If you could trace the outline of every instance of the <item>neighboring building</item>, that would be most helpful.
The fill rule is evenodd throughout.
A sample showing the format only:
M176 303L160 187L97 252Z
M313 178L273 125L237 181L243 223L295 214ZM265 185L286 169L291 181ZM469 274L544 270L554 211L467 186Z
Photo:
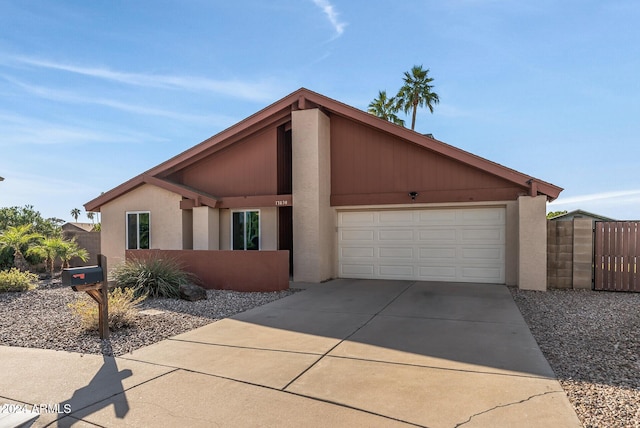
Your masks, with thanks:
M578 209L564 214L557 215L549 219L553 221L571 221L575 218L579 218L590 219L594 222L597 221L602 221L606 222L617 221L617 220L607 217L596 214L591 213L583 210Z
M110 266L125 258L125 249L290 250L294 281L320 282L332 278L380 278L509 284L531 289L546 289L546 202L557 198L562 189L374 116L303 88L231 127L85 204L86 210L101 212L102 252L110 258Z
M73 267L88 265L95 265L97 262L97 256L100 252L101 243L100 242L100 231L94 231L95 224L87 223L67 222L61 226L64 239L75 239L79 247L86 249L89 254L89 259L85 262L78 258L74 258L70 260L70 266Z

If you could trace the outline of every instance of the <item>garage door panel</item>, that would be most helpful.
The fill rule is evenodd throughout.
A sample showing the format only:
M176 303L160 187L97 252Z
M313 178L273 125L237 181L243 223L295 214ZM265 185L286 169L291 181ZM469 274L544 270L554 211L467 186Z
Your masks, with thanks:
M415 275L413 266L399 265L388 265L380 264L379 267L379 272L381 276L386 277L392 277L394 278L403 277L407 279L412 279Z
M494 225L495 224L504 223L504 217L505 215L504 210L494 209L495 210L487 209L468 209L464 210L458 210L459 224L477 225L488 224Z
M413 229L408 229L404 228L402 229L380 229L378 233L378 239L381 241L391 241L400 242L405 241L412 242L414 239L414 233Z
M373 258L376 250L372 247L342 247L340 252L341 258Z
M417 220L418 224L425 226L440 226L448 224L456 224L455 215L455 210L426 210L422 211L417 211Z
M373 226L375 223L375 212L343 212L339 219L339 225L350 226L356 226L360 227L365 226Z
M339 213L339 269L341 277L428 280L499 283L504 283L505 273L505 208L488 207L487 208L394 210Z
M414 216L413 212L409 211L380 211L378 217L378 223L383 226L388 225L396 225L405 226L414 222Z
M504 253L501 249L497 248L464 248L462 251L462 257L467 261L500 261L504 259Z
M419 257L421 260L428 259L447 259L447 260L456 258L456 250L454 247L448 248L439 248L419 248Z
M416 279L427 280L445 280L456 281L456 268L452 266L453 267L437 266L419 266L419 277Z
M419 229L417 235L419 241L428 242L438 241L443 242L455 242L457 238L457 234L455 229L443 229L430 228L426 229Z
M346 277L353 275L359 277L370 278L374 276L375 269L373 264L350 264L346 263L341 266L341 274Z
M495 278L500 276L500 268L474 267L466 267L461 269L462 279L471 279L477 282L495 282Z
M413 260L414 256L414 248L408 247L379 247L379 258L391 258L406 259Z
M342 230L341 237L342 241L350 242L365 241L373 241L375 234L373 230Z

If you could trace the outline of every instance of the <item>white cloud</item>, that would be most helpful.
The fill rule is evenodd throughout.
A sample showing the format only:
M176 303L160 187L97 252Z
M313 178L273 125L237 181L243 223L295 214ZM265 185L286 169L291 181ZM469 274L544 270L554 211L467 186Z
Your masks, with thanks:
M6 80L10 82L31 94L46 99L68 103L101 105L107 107L131 113L162 117L181 121L198 122L223 126L227 126L235 122L235 119L228 116L220 115L193 115L181 113L131 104L115 100L96 97L83 97L67 91L62 91L28 84L7 76L1 76Z
M548 211L553 211L561 209L571 211L579 209L617 219L640 219L640 189L634 190L625 190L604 192L575 196L564 198L560 198L548 204Z
M0 135L2 135L0 146L14 146L18 144L56 145L63 144L83 144L96 142L107 143L140 143L154 141L165 141L156 137L135 132L126 133L114 131L102 132L91 129L64 125L16 115L0 112Z
M178 89L192 91L208 91L232 97L256 101L272 101L278 91L277 85L267 81L257 82L249 82L235 79L231 80L217 80L193 76L167 75L122 72L100 67L90 67L68 64L28 57L11 57L8 61L20 64L41 68L52 69L125 84L134 86L153 87L169 89Z
M633 197L640 197L640 189L634 190L611 191L576 196L565 198L561 197L549 204L552 205L570 205L584 203L589 203L598 202L602 203L615 202L623 198L626 203L630 198L634 200L638 198Z
M335 10L334 6L327 0L313 0L314 4L318 7L324 12L334 29L336 33L336 38L342 35L347 24L345 22L341 22L338 17L338 14Z

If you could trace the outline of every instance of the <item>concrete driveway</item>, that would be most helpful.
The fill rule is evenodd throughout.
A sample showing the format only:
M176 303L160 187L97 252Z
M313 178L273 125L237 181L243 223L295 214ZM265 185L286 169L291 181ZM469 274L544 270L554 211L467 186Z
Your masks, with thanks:
M76 354L33 350L33 357L1 348L3 360L15 358L22 367L40 351L52 353L49 361L58 378L66 372L68 390L59 402L70 403L74 413L58 421L57 426L196 426L353 427L357 426L492 427L581 427L580 422L522 318L506 286L491 285L372 280L337 280L307 287L306 291L172 338L115 359L84 355L82 363ZM2 397L28 403L37 399L26 389ZM0 382L0 391L8 385L17 374ZM47 371L40 374L54 383L56 377ZM43 416L37 424L51 422L56 418ZM52 400L52 395L40 394L40 399ZM70 371L70 365L84 368Z

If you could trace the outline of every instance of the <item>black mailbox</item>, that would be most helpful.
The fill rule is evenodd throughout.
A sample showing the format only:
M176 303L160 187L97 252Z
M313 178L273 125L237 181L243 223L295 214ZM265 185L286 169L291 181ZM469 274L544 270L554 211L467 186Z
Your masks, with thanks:
M76 286L86 285L100 283L104 281L103 270L101 266L87 266L81 267L64 269L62 273L62 284L73 287L75 291Z

